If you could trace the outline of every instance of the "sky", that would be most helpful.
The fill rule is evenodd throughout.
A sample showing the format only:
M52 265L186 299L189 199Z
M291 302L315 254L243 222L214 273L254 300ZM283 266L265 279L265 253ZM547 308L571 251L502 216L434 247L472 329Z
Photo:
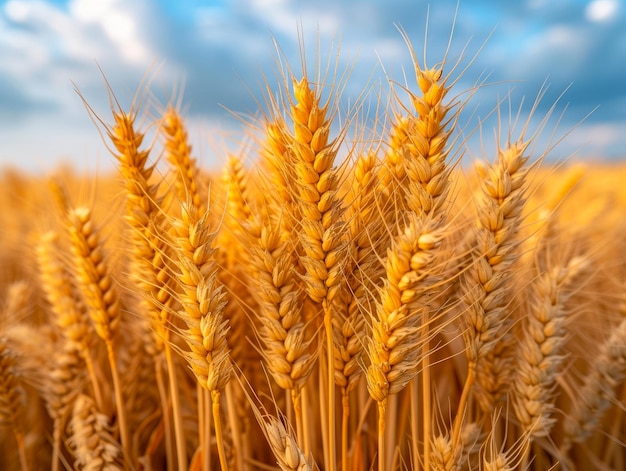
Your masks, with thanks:
M104 76L123 108L128 109L138 89L143 90L141 125L148 129L168 101L180 102L200 164L209 168L221 165L226 151L240 149L246 141L245 123L252 121L264 99L264 82L276 83L278 54L298 71L302 43L308 60L314 64L316 49L324 60L340 47L340 66L351 70L341 97L346 108L368 90L369 111L375 113L375 102L387 100L390 81L416 91L409 50L400 31L405 31L421 62L425 52L428 67L447 57L446 71L457 80L453 91L466 102L462 115L463 141L469 155L476 155L494 133L494 108L501 102L501 121L508 121L509 108L525 117L540 92L545 94L530 119L531 129L543 129L538 139L546 146L559 142L549 155L556 160L571 157L580 160L626 158L626 4L624 0L443 0L427 2L418 0L177 0L0 0L0 168L10 166L30 172L48 172L65 163L80 171L107 171L115 167L114 159L107 152L99 131L83 104L82 96L104 122L112 121ZM542 125L541 119L552 109L552 119Z

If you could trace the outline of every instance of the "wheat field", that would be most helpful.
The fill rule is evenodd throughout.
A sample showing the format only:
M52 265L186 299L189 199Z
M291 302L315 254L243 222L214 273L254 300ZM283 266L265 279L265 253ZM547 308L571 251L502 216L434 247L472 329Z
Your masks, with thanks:
M285 66L259 102L261 108L242 133L242 152L225 155L222 173L201 168L190 143L184 117L176 106L152 103L143 92L126 110L113 99L110 116L89 109L119 170L116 175L84 176L65 168L48 177L7 170L1 174L0 317L0 468L7 470L380 470L552 470L626 469L626 264L624 166L550 161L538 142L547 120L536 129L509 104L501 105L497 143L478 158L468 155L459 116L474 94L452 92L461 67L446 60L427 66L413 52L406 84L388 83L388 99L379 99L373 126L364 116L364 101L342 110L341 96L349 76L335 63L312 70ZM149 128L158 134L154 141L145 138Z

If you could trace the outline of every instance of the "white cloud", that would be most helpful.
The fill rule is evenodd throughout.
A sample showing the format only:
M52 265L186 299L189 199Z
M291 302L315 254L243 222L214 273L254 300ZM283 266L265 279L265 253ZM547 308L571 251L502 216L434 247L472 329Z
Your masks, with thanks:
M594 0L588 4L585 10L585 17L592 22L604 22L613 19L616 15L619 9L619 4L618 0Z
M601 122L590 124L581 124L571 135L568 139L569 143L574 146L582 149L584 153L596 153L599 155L605 155L613 148L618 147L623 140L624 129L626 129L626 122Z
M31 11L31 7L28 3L22 2L15 0L11 0L5 4L4 8L4 12L7 17L11 20L15 22L22 22L27 19Z
M148 64L151 59L148 46L139 35L137 24L137 20L134 16L133 11L126 9L125 2L117 0L108 0L96 2L92 0L72 0L69 5L69 10L74 19L87 25L99 25L123 57L129 61L139 64Z
M509 77L515 79L543 81L548 75L553 79L559 80L565 77L569 77L566 82L570 82L580 69L580 65L587 58L590 47L593 43L592 32L588 30L576 28L567 24L555 24L519 39L520 50L516 52L514 60L507 53L507 49L501 50L503 63Z
M544 46L547 48L552 48L558 50L570 50L579 45L580 39L580 33L570 26L560 25L555 25L555 26L548 28L543 36L543 40L545 40Z
M152 53L148 44L138 28L138 18L141 13L143 2L128 3L116 0L95 1L91 0L72 0L66 9L42 0L9 0L1 10L7 20L5 24L0 16L0 47L4 46L5 53L19 52L8 65L5 58L1 67L6 70L16 67L25 75L25 64L31 71L51 66L58 61L91 62L95 60L106 62L107 58L123 58L128 64L145 67L153 61Z
M548 0L528 0L527 3L527 7L532 10L539 10L544 7L545 7L548 2Z

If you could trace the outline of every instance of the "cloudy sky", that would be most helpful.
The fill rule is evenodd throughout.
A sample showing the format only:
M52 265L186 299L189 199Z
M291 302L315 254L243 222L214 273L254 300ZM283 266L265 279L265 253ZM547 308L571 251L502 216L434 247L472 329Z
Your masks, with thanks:
M364 87L387 83L384 74L403 83L403 70L411 69L410 55L397 26L404 28L421 59L427 23L427 56L432 64L441 59L450 38L457 0L426 1L416 0L177 0L0 0L0 167L11 165L31 171L45 171L67 161L80 170L110 170L114 165L72 84L105 121L111 118L100 66L124 108L128 106L141 82L149 77L153 118L158 104L183 94L182 104L202 163L211 166L220 161L219 149L235 144L243 136L242 125L230 112L253 114L262 95L263 77L275 78L276 51L274 39L291 65L299 64L298 32L301 28L308 56L314 56L317 34L322 52L330 50L334 40L339 39L344 63L354 63L344 97L347 101L355 99ZM542 134L548 139L555 128L557 139L577 126L553 152L555 159L574 154L580 159L626 157L626 5L624 0L460 0L449 55L452 62L460 58L461 67L469 66L456 88L463 91L482 81L487 84L474 95L464 114L468 131L493 108L496 102L510 94L514 109L525 96L529 108L544 83L550 86L535 115L540 118L564 90L568 89L557 105L555 118ZM476 145L478 133L468 139L468 146Z

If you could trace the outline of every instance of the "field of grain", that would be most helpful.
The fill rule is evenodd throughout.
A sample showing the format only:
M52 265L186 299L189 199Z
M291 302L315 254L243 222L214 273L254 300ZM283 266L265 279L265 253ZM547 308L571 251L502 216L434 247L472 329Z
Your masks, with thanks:
M262 112L242 138L255 144L227 157L222 174L199 168L179 111L140 100L125 110L114 102L111 116L97 116L119 174L82 177L65 168L53 176L34 176L7 170L0 176L0 468L4 470L270 470L473 470L624 469L626 465L626 218L626 193L622 188L626 166L547 161L534 129L502 119L499 143L469 168L457 119L466 99L452 95L448 63L427 68L415 61L413 79L379 111L380 134L361 120L359 105L339 116L338 105L345 78L339 73L326 76L284 68L279 95L267 93ZM160 109L155 143L146 142L138 117L155 114Z

